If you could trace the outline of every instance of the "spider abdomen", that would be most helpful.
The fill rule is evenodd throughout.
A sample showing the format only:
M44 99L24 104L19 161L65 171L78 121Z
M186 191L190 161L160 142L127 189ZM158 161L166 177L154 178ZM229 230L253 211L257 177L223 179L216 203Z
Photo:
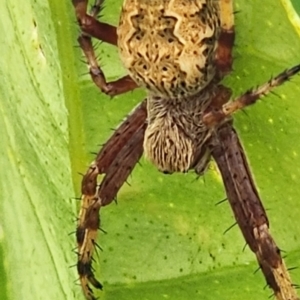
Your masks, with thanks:
M215 67L213 62L218 39L220 22L218 1L208 0L191 0L187 1L177 0L125 0L123 6L118 29L118 45L121 58L130 75L139 85L147 88L150 94L167 98L183 98L198 93L211 81L215 74Z

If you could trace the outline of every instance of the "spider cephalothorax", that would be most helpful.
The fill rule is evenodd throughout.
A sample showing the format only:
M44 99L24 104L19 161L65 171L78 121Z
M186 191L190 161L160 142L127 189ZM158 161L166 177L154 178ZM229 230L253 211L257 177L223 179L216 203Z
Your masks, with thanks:
M234 38L234 30L232 0L124 0L118 29L95 19L101 8L102 0L96 1L90 14L86 13L88 0L72 0L82 32L78 40L88 61L91 76L96 85L107 95L116 95L129 91L139 86L146 88L148 94L147 99L135 108L101 149L82 180L82 200L77 229L78 259L77 267L85 297L90 300L95 299L89 284L101 289L102 285L95 278L92 269L92 256L96 243L97 231L100 225L99 212L100 208L111 203L143 153L163 172L185 172L193 168L199 176L204 172L211 156L215 159L223 179L228 199L245 240L255 255L268 284L272 288L277 299L286 300L294 300L298 299L278 248L269 232L269 222L253 180L241 145L232 124L231 114L255 101L300 71L300 65L283 72L268 82L230 102L231 90L220 83L221 79L231 70L232 60L231 54ZM96 60L91 41L91 36L119 47L121 59L130 74L120 79L107 83L104 75ZM100 173L105 175L101 183L97 185L97 177Z

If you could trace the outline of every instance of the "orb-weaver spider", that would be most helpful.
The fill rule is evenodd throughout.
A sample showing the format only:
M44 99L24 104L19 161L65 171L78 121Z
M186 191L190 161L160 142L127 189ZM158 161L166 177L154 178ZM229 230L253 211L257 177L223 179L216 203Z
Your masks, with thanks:
M95 299L89 284L101 289L101 285L94 276L91 264L98 229L100 225L99 212L100 208L111 203L143 153L163 173L186 172L192 169L200 176L204 173L211 157L216 161L221 173L229 202L233 210L236 220L249 247L255 254L268 285L272 288L277 299L298 299L279 250L268 230L269 226L268 219L253 180L241 145L232 124L231 114L253 103L300 71L300 64L283 72L266 83L247 92L230 102L231 90L219 82L231 71L232 63L231 53L234 41L234 23L232 1L224 0L173 0L124 0L123 7L118 28L96 20L103 1L96 1L90 14L87 14L87 0L72 0L82 32L78 40L88 62L91 77L102 92L112 96L130 91L140 86L145 87L148 92L148 98L135 108L101 149L82 180L82 201L77 230L78 256L78 271L85 296L89 299ZM94 53L91 37L118 46L121 58L129 74L119 80L107 83ZM105 174L101 184L97 185L98 174Z

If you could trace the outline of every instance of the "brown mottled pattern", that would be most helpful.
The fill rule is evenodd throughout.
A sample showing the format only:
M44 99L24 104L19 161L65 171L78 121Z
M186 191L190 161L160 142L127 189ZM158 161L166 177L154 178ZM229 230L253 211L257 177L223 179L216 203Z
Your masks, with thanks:
M201 147L210 135L208 130L201 122L202 115L207 106L214 92L213 88L206 91L205 87L211 82L215 75L215 67L214 60L220 28L220 19L218 5L218 1L194 0L187 1L177 0L165 0L161 1L153 0L126 0L124 2L118 30L118 44L121 58L131 77L136 81L139 86L145 86L149 92L148 103L148 127L145 134L144 147L146 157L156 165L159 170L170 173L175 172L185 172L194 166L196 158L200 166L201 155L197 152L205 153ZM205 165L208 160L205 154Z
M206 0L124 0L118 31L118 45L121 58L131 77L136 81L139 86L145 86L152 95L168 98L181 98L196 94L204 88L211 81L215 74L215 67L213 63L219 34L220 20L218 5L218 1Z

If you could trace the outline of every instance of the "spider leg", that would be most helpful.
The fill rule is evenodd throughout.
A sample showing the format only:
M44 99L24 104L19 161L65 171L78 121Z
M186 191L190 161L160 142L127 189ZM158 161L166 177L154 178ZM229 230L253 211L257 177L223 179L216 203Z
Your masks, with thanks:
M117 39L116 27L99 21L97 20L97 16L102 9L103 0L96 0L91 11L91 15L87 14L87 10L88 0L73 0L73 5L75 9L76 17L81 29L81 33L78 39L79 44L87 60L89 67L89 72L92 79L102 92L108 95L113 96L127 92L137 88L136 83L127 75L115 81L107 82L104 74L98 63L92 43L91 36L102 41L113 45L117 45Z
M130 174L143 153L143 144L144 134L146 127L146 119L147 115L146 106L146 101L142 101L133 111L121 124L99 152L95 160L90 166L83 178L82 183L82 198L76 233L78 248L78 259L77 268L82 288L85 295L88 300L95 300L92 289L88 286L91 284L98 289L102 289L102 284L94 277L92 266L92 257L96 245L97 231L100 226L100 221L99 212L101 207L110 204L115 198L119 190ZM99 186L97 183L97 178L99 174L104 174L104 177Z
M216 92L212 98L209 107L205 110L204 114L207 113L212 110L218 109L225 103L230 99L232 93L231 89L220 84L220 85L217 86ZM210 150L206 147L200 147L200 148L196 156L195 163L192 167L197 175L202 176L205 172L206 171L208 166L211 159L211 155Z
M291 77L300 72L300 64L299 64L281 73L275 77L271 79L266 83L262 85L247 91L242 95L232 101L228 102L223 105L218 109L214 109L204 114L203 118L203 122L208 126L213 126L217 124L221 124L224 120L233 114L233 113L250 105L255 104L258 99L266 95L270 92L276 87L282 84L291 78Z
M218 77L223 78L227 74L231 72L233 59L232 58L232 49L234 45L234 40L235 36L234 27L233 0L221 0L220 3L221 31L220 36L218 40L218 44L216 54L215 63L217 67L218 73L219 71Z
M273 239L269 231L269 224L267 216L254 182L241 144L237 135L230 122L227 122L215 132L210 141L209 146L213 157L217 164L222 176L226 191L228 200L231 206L238 224L247 243L256 256L260 267L264 275L268 285L273 289L276 299L281 300L299 300L290 278L288 271L280 254L280 250Z

